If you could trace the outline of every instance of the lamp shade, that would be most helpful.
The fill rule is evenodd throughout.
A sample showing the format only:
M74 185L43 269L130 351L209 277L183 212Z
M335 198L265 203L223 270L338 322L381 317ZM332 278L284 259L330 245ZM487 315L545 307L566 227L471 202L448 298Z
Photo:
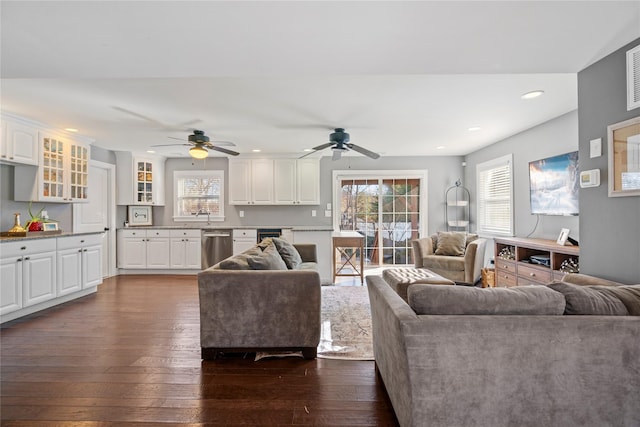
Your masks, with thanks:
M204 147L200 146L195 146L191 148L190 147L189 153L193 158L198 159L204 159L204 158L208 157L208 152Z

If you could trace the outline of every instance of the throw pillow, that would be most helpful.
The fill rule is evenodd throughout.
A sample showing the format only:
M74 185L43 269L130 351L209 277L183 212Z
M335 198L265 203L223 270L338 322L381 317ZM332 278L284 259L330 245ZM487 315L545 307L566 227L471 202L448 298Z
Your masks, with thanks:
M231 270L251 270L252 268L248 262L248 258L255 255L259 255L263 252L256 245L246 251L221 261L218 265L218 269Z
M295 269L302 263L302 259L300 255L296 249L292 244L287 241L283 239L274 237L272 240L277 250L284 261L288 269Z
M565 309L565 301L562 295L544 286L523 286L511 288L479 288L464 286L455 286L416 284L409 287L407 292L409 305L418 315L562 315Z
M570 315L620 315L624 316L629 314L628 310L618 297L606 290L613 288L609 286L598 286L578 285L562 282L552 282L548 287L564 295L566 302L565 314Z
M464 255L466 242L466 234L462 232L438 232L435 255L460 256Z
M268 245L262 252L261 254L248 256L247 260L250 267L254 270L287 270L287 266L278 252L275 245Z

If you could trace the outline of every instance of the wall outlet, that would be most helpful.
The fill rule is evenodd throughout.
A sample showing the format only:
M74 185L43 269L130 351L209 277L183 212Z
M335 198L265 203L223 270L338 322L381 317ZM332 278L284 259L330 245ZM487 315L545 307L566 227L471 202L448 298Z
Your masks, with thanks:
M242 210L240 210L239 213L239 217L241 217L241 218L245 216L245 212Z
M326 205L326 209L329 210L333 209L332 208L332 204L331 203L327 203Z
M331 210L325 210L325 217L331 217L332 215L332 214Z
M317 211L315 210L311 210L311 215L312 217L316 217L317 215Z

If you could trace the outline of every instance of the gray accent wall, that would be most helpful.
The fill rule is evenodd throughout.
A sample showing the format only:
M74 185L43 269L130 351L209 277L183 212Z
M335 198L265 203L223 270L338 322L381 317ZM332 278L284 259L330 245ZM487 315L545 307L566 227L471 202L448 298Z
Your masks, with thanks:
M477 189L476 168L478 164L509 154L513 154L514 218L515 236L548 239L557 239L562 227L570 229L570 236L580 242L579 224L582 213L582 203L580 199L580 216L559 216L531 215L529 192L529 162L578 150L578 112L574 110L568 113L472 153L466 156L466 178L465 183L471 193L471 213L476 212ZM579 163L581 164L583 154L580 153Z
M640 283L640 196L620 197L608 197L608 155L607 126L640 116L640 107L628 112L626 108L626 51L640 44L640 38L623 47L578 73L579 124L580 170L600 169L601 183L600 187L580 189L581 272L625 283ZM590 140L602 137L603 153L601 157L589 158Z

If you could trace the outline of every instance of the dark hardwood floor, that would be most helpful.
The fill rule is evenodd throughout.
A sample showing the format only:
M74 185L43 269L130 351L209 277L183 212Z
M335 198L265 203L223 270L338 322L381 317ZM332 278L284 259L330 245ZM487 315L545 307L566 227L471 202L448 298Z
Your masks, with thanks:
M197 283L195 276L136 276L111 277L102 284L96 294L3 325L0 331L0 416L3 426L137 426L288 426L292 425L343 426L398 426L397 421L381 381L375 373L373 362L318 359L309 361L298 358L253 360L253 355L231 355L215 361L200 361Z

